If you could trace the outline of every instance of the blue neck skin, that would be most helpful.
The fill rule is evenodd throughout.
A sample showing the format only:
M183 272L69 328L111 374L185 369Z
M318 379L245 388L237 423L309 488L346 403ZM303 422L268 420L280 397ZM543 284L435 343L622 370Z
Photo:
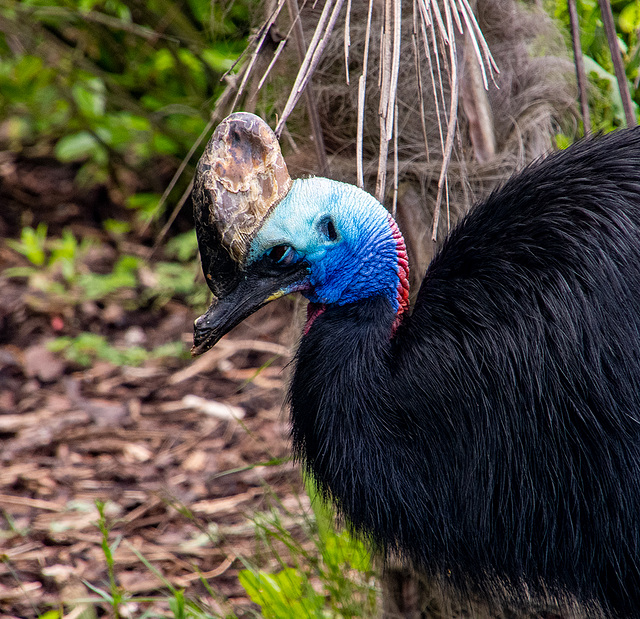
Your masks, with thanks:
M393 220L383 206L369 194L355 186L323 178L315 178L295 180L288 194L267 218L252 242L248 263L258 260L277 246L292 247L285 260L306 260L311 270L304 284L284 293L300 290L312 303L323 305L346 304L374 296L386 296L396 313L405 309L399 291L406 283L406 256L402 239Z

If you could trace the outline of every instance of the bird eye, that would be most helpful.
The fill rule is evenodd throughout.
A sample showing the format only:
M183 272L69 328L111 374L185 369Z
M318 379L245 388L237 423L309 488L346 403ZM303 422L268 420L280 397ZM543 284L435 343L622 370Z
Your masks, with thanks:
M296 252L292 247L285 245L279 245L269 249L266 255L272 263L284 266L294 263L299 258Z
M333 242L337 240L338 234L332 219L328 217L322 220L320 224L320 229L322 234L328 241Z

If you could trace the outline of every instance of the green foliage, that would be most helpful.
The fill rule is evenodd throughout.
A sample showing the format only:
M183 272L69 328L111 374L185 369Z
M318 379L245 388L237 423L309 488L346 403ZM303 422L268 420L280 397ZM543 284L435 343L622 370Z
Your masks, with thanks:
M131 227L128 222L112 219L108 219L103 222L103 229L113 237L117 238L121 237L125 235L131 231Z
M559 150L563 150L569 147L572 143L572 138L564 134L556 134L555 139L555 147Z
M90 240L79 241L70 230L64 230L60 238L47 238L47 226L41 224L35 229L26 226L22 231L20 240L6 240L8 246L25 257L30 265L5 269L4 276L26 278L30 288L41 293L55 306L73 306L86 301L104 301L109 299L120 302L126 309L137 309L151 304L158 308L174 298L183 300L192 307L200 308L206 304L208 295L205 287L196 283L196 275L200 268L197 262L197 244L194 231L181 235L168 244L168 256L177 258L177 262L159 261L151 263L137 256L125 254L119 257L109 273L98 273L90 271L85 261L92 244ZM118 230L117 225L113 223L111 230Z
M140 221L152 221L159 213L160 194L166 185L158 171L175 168L206 127L213 102L223 89L222 77L244 48L253 20L261 21L261 4L254 0L152 0L136 3L123 0L0 0L0 148L18 152L26 148L78 167L77 181L88 185L103 181L116 189ZM205 286L194 283L199 271L195 233L179 235L166 244L167 260L151 262L138 255L121 254L108 272L92 270L90 255L99 241L79 240L69 229L52 239L44 224L24 228L19 239L7 241L7 246L22 255L24 265L4 271L3 276L25 278L30 290L38 293L40 308L71 308L86 301L118 303L126 309L163 305L175 297L192 305L204 305L209 297ZM377 597L369 555L361 543L334 529L331 517L314 497L314 513L308 516L302 542L289 533L276 512L256 516L256 531L262 545L272 550L280 568L274 573L248 565L240 580L267 617L373 617ZM209 619L217 616L171 585L136 549L131 548L148 570L162 581L169 594L153 598L133 597L120 586L116 556L119 545L128 543L120 536L114 536L105 505L98 502L98 528L108 576L104 583L84 583L94 596L88 602L114 618L124 614L125 604L161 601L175 618ZM51 349L84 366L101 359L119 365L138 365L154 358L187 355L182 342L171 342L150 351L134 346L118 348L96 333L82 333L74 337L59 337L49 344ZM103 228L118 247L132 225L109 219ZM187 168L184 180L176 185L169 202L183 193L191 174ZM42 615L48 619L64 616L62 608Z
M96 506L99 513L97 524L101 534L101 540L102 550L106 561L109 580L109 591L103 590L88 583L85 583L89 588L103 597L112 607L114 619L118 619L120 615L119 608L124 600L123 591L117 584L115 576L115 565L113 556L122 539L119 535L112 544L109 543L110 531L105 513L105 503L101 501L96 501Z
M259 541L269 549L269 553L281 567L276 571L261 569L249 564L239 575L240 582L254 602L260 605L264 619L284 619L302 617L322 617L359 618L376 616L377 591L374 582L374 572L369 554L361 541L354 539L346 530L336 530L331 512L310 483L309 487L314 516L308 519L306 533L313 546L310 551L307 544L297 540L283 524L277 511L255 517L256 531ZM288 557L284 555L281 548L286 548Z
M149 186L159 189L155 163L159 157L182 159L205 128L213 102L225 86L221 79L245 47L258 0L225 0L213 3L208 0L153 0L142 3L130 3L119 0L0 0L0 148L16 150L36 146L40 154L51 153L63 162L79 164L78 181L88 184L107 181L117 183L125 196L134 195L137 189L131 182L123 182L122 170L132 171ZM189 176L174 189L180 196Z
M176 259L183 262L197 258L198 250L198 244L195 230L191 230L191 231L178 235L168 241L165 246L165 253L168 257Z
M608 131L625 126L625 119L619 90L597 0L581 0L577 3L579 16L582 51L584 55L585 67L590 84L589 97L592 131ZM631 93L637 119L640 100L638 85L640 78L640 42L638 35L640 24L640 0L623 0L611 2L617 31L618 46L621 50L627 78L627 86ZM564 29L567 45L571 45L569 20L567 4L564 0L547 0L547 10L558 18Z
M100 530L102 551L107 568L108 582L101 587L83 580L85 586L98 597L83 600L84 604L92 604L96 606L102 606L107 605L111 610L110 616L117 619L122 616L131 616L124 606L128 603L139 605L161 605L170 610L171 616L163 611L148 610L141 617L164 618L170 616L176 619L235 619L235 614L229 613L224 615L214 614L196 600L192 600L184 591L175 587L134 547L119 534L112 542L112 523L109 519L106 512L107 505L101 501L95 501L99 516L95 526ZM121 543L127 545L128 549L133 552L140 561L163 585L168 591L168 595L162 595L142 597L131 595L118 584L117 571L116 551ZM97 615L92 613L93 618Z
M293 568L286 568L272 575L262 571L256 572L244 569L239 576L240 582L254 602L260 605L265 619L296 619L300 617L323 617L324 597L315 592L311 584L304 574Z
M48 347L52 352L61 353L68 360L87 367L93 364L97 359L107 361L115 365L138 366L151 359L160 359L166 357L181 357L187 359L189 355L181 341L166 343L150 351L140 346L130 346L119 348L110 344L105 337L94 333L84 332L75 337L62 336L49 342Z
M640 2L635 1L623 7L618 16L618 23L621 31L628 35L634 33L640 26Z
M45 245L47 234L47 226L41 222L36 229L29 227L22 228L20 241L16 241L11 239L7 240L7 245L23 255L35 266L42 266L46 260Z
M130 196L127 201L127 206L132 209L136 210L140 219L146 222L152 219L157 213L161 195L153 193L137 193L137 194Z
M114 265L111 272L106 274L88 273L80 274L77 279L77 284L81 291L80 298L86 300L102 300L122 289L132 289L136 287L138 283L137 270L141 262L140 258L129 255L124 255L119 258Z
M47 234L47 226L41 223L35 230L30 227L22 228L20 241L8 239L6 242L8 246L24 256L31 265L21 267L7 268L2 274L7 277L26 277L30 288L49 296L64 299L65 303L74 303L81 300L75 290L76 284L82 277L82 263L92 243L88 240L78 241L70 230L64 230L61 237L57 239L48 239Z

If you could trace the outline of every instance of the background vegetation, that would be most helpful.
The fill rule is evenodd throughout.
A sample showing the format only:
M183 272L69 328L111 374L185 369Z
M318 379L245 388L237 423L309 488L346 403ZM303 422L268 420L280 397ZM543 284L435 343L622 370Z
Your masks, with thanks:
M577 4L581 31L581 43L590 85L589 96L592 130L606 132L625 126L624 115L619 91L602 21L598 0L579 0ZM640 2L614 1L612 5L616 27L618 45L622 54L627 79L637 119L640 100L640 42L639 38L640 26ZM569 18L567 3L561 0L545 1L545 7L549 13L557 18L564 31L568 49L571 49Z

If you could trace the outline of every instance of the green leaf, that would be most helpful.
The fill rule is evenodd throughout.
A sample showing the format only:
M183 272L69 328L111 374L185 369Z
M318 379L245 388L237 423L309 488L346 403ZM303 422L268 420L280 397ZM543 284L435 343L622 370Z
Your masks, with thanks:
M93 78L79 84L74 84L71 90L72 96L81 113L90 118L95 118L103 115L106 109L105 88L104 83L99 78Z
M158 359L166 357L176 357L184 356L185 350L181 341L169 343L150 351L138 346L132 346L122 349L112 346L105 337L98 334L84 332L75 337L63 336L47 342L47 348L53 352L63 354L66 359L84 366L90 366L97 358L116 365L138 366L151 358ZM113 554L122 540L121 536L118 536L112 545L106 547L109 552Z
M130 197L127 201L127 206L138 211L140 218L146 221L154 217L157 213L157 208L160 199L160 195L155 193L139 193Z
M111 219L106 219L103 224L105 231L115 236L120 236L129 233L131 230L131 226L128 222L119 220Z
M616 116L621 119L624 119L624 110L617 80L614 74L607 71L593 59L585 55L584 60L585 68L588 73L594 72L597 76L597 77L609 83L611 95L611 102L614 108ZM637 119L638 113L638 105L634 102L632 102L634 113Z
M2 275L9 278L27 278L32 276L36 272L35 267L10 267L3 270Z
M102 147L94 136L87 131L81 131L66 136L60 139L55 146L55 154L59 161L66 163L84 160L94 156L101 151L103 151Z
M102 597L108 603L112 604L114 600L111 594L104 590L94 585L83 579L82 581L85 586L95 593Z
M211 17L211 0L188 0L188 3L194 16L201 24L206 25Z
M350 534L345 530L326 539L322 553L323 559L329 568L341 574L349 566L361 572L367 572L371 570L371 561L369 553L361 542L352 538Z
M154 64L156 71L161 72L165 72L171 70L175 68L175 58L168 49L160 49L156 54L154 60Z
M180 590L176 590L173 598L169 600L169 605L175 619L186 619L186 608L185 603L184 592Z
M135 288L138 282L135 267L130 269L122 265L123 258L115 265L112 273L104 274L89 273L83 274L78 277L78 284L82 290L85 298L93 300L100 300L117 291L124 288Z
M14 78L16 83L23 86L36 79L43 69L43 62L41 58L29 55L24 55L17 63L14 70Z
M632 2L624 7L619 14L618 21L620 28L624 32L631 33L640 28L640 2Z
M152 143L153 148L157 151L158 154L171 155L178 155L181 151L180 147L176 141L162 134L156 132L153 134Z
M78 9L82 12L88 12L94 9L97 5L101 4L102 0L79 0L78 5Z
M44 265L46 258L45 246L47 235L47 225L41 222L35 230L28 226L22 229L20 241L11 240L7 240L7 243L11 248L25 256L31 263L37 266Z
M166 243L165 249L166 253L169 257L174 258L181 262L185 262L196 257L198 250L198 244L195 230L190 230L190 231L177 235Z
M225 72L231 68L237 57L237 54L227 54L223 53L217 49L206 49L202 52L202 56L205 62L213 69L220 72Z
M265 619L296 619L300 617L323 617L324 597L314 591L307 577L295 569L291 568L286 568L276 574L269 574L263 571L242 570L239 574L239 581L254 602L260 605Z

